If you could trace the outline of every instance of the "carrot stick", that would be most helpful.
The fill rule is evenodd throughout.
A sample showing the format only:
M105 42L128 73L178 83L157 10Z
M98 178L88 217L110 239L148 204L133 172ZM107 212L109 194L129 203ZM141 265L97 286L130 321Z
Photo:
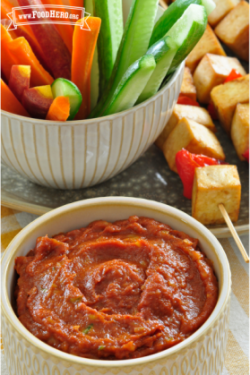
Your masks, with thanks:
M53 24L47 23L49 24L43 23L42 17L40 20L41 24L30 24L31 28L40 44L40 45L44 52L45 58L46 63L53 74L54 78L63 78L70 79L70 73L71 57L70 53L57 30ZM19 6L31 6L35 5L38 6L37 11L44 11L45 9L41 1L42 0L18 0Z
M53 101L50 107L46 117L47 120L58 121L65 121L68 119L70 112L70 103L68 97L61 96L57 96Z
M69 2L70 6L75 7L84 7L84 1L82 0L69 0ZM79 14L79 11L72 9L71 10L71 14Z
M91 70L95 48L101 24L101 19L96 17L89 17L87 22L89 26L90 30L85 29L81 30L80 26L75 25L73 37L73 42L72 63L71 67L72 73L71 78L72 82L77 85L82 95L82 104L75 118L76 119L85 119L89 115L91 107L90 97L91 95L90 91L91 89L90 83L91 75ZM79 20L76 24L81 24L83 20Z
M73 33L73 29L69 20L68 24L56 24L54 25L59 33L64 42L68 49L71 54L72 52L72 43ZM62 6L64 5L62 1L60 0L42 0L42 3L45 5L49 4L53 5L53 4ZM66 12L64 7L60 8L60 11L65 12Z
M28 41L31 47L38 59L43 65L45 61L44 58L44 53L39 43L36 39L34 34L30 26L28 25L19 25L16 30L9 31L10 34L13 39L22 36ZM7 13L11 13L12 11L13 5L7 0L1 0L1 19L9 19L7 15ZM16 13L20 14L22 13L16 10ZM47 68L47 66L44 67Z
M8 83L9 79L12 65L17 65L18 59L9 51L8 46L12 39L10 35L3 25L1 23L1 68Z
M31 87L38 86L49 85L53 82L53 78L50 75L42 66L37 59L32 50L29 44L24 37L19 38L15 39L8 43L8 49L17 61L16 65L31 65Z
M30 117L28 113L24 108L22 105L16 98L4 81L1 78L1 109L11 113L28 117Z

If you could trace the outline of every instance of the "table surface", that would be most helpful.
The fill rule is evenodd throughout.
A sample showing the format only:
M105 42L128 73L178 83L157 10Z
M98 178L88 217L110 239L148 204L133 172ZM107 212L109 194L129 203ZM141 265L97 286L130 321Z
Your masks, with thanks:
M232 289L229 331L227 347L227 351L224 370L221 375L249 375L249 266L243 260L232 238L227 239L219 239L228 257L230 263L232 275ZM9 243L20 230L36 218L38 216L27 213L17 211L1 206L1 254L2 256ZM4 359L4 349L2 346L1 357L1 375L10 375L6 367ZM249 250L249 236L245 235L240 238L248 252Z

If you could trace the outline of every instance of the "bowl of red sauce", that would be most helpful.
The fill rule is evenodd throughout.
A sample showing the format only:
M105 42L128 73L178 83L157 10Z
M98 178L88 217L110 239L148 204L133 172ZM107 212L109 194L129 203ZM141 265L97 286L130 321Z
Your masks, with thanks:
M218 374L222 372L226 347L231 279L229 264L225 252L216 238L201 224L188 215L172 207L152 201L135 198L110 197L93 199L72 203L52 211L40 217L23 229L13 240L4 254L2 262L2 334L7 366L11 374L31 375L35 374L50 375L117 374L131 373L149 375Z

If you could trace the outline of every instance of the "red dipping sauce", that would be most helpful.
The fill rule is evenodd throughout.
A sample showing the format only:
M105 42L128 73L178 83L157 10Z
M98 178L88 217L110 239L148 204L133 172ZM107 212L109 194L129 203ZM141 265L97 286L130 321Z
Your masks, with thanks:
M127 220L110 223L103 221L95 221L87 227L56 235L52 238L44 237L37 238L36 247L25 256L16 258L15 267L19 277L17 285L17 310L20 321L35 336L51 346L68 353L88 358L125 359L141 357L169 348L184 340L194 332L208 319L216 304L218 296L218 284L211 264L198 247L198 240L149 218L132 216Z

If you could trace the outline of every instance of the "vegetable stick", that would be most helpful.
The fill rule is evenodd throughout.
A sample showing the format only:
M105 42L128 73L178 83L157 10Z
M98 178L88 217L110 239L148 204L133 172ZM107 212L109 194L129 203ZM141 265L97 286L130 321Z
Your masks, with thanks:
M1 109L11 113L28 117L30 117L28 113L24 108L22 105L16 98L4 81L1 78Z
M12 39L10 35L3 25L1 23L1 70L3 71L4 75L8 83L10 76L11 66L13 65L17 65L18 61L13 54L9 51L8 46Z
M82 103L80 108L76 116L76 119L85 119L89 115L90 111L90 88L91 70L94 53L98 36L100 29L101 23L101 19L96 17L88 17L88 24L91 30L81 30L79 26L76 25L74 29L73 40L72 67L72 74L71 78L72 82L77 85L82 95ZM76 23L81 23L82 21L81 19Z
M71 54L72 52L72 47L73 29L71 24L69 20L68 24L54 24L54 25L59 33L64 42L68 49ZM49 4L53 5L53 4L62 6L60 9L61 12L66 12L65 8L63 8L64 3L60 0L42 0L42 3L45 5Z
M70 53L57 30L53 24L42 23L43 19L40 19L41 24L36 24L32 23L31 27L44 52L45 58L46 63L53 74L54 78L62 77L63 78L70 79L70 68L71 58ZM32 6L34 5L41 7L36 9L39 11L45 11L41 0L18 0L19 6Z
M14 65L31 65L31 87L36 86L49 85L53 82L53 78L50 75L42 66L37 59L32 50L28 42L22 36L8 43L8 48L18 62Z
M47 114L46 118L47 120L58 121L65 121L68 119L70 112L70 103L68 98L63 96L55 98L52 103Z
M24 90L26 90L30 88L30 83L31 69L29 65L28 66L24 65L12 65L11 70L9 82L9 85L8 85L10 89L19 101L22 102L22 97Z
M145 0L135 0L132 5L124 28L124 31L117 55L113 70L105 91L101 96L97 105L92 111L90 116L91 118L98 117L104 112L112 97L123 75L132 64L146 53L148 48L150 39L154 25L154 23L158 6L158 0L148 0L145 6Z
M44 57L44 53L39 43L36 39L34 34L30 26L28 25L19 25L15 31L9 31L10 34L13 39L22 36L28 41L33 51L37 57L39 61L43 64L45 64ZM7 13L11 13L13 5L7 0L2 0L1 3L1 19L7 19L9 20ZM19 14L22 14L16 10L15 12ZM47 68L46 64L44 68Z

